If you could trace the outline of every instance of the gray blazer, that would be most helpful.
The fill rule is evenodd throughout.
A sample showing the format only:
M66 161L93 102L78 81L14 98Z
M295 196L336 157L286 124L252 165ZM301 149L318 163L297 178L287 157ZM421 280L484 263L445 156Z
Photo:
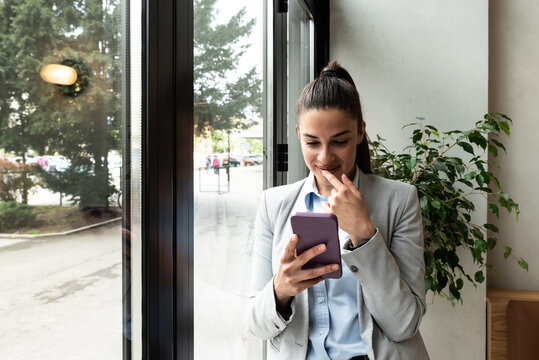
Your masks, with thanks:
M425 298L422 220L416 188L410 185L372 175L359 173L359 190L363 194L373 223L377 229L375 236L364 246L342 255L342 259L355 275L357 279L358 310L361 334L371 360L399 359L404 360L420 360L429 359L424 343L418 329L422 318L426 311ZM253 252L252 295L249 299L247 315L248 329L255 336L269 341L268 359L305 359L308 345L309 310L306 290L296 296L291 302L292 314L286 322L276 310L273 286L273 277L277 270L285 247L293 233L290 224L290 216L299 211L305 211L304 194L305 179L296 183L269 189L264 191L256 222L256 232Z

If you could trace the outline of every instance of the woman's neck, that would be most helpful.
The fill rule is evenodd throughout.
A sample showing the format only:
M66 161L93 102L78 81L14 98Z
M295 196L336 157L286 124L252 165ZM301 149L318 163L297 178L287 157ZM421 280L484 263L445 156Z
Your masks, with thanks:
M320 195L328 199L331 194L331 190L333 189L333 186L331 185L323 186L321 187L317 184L318 191Z

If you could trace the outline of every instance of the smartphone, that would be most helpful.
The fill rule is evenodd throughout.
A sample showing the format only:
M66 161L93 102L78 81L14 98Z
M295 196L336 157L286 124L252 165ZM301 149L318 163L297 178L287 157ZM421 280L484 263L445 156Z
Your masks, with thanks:
M333 214L298 212L291 217L291 222L293 233L298 235L299 239L296 248L297 256L305 251L317 245L322 244L326 244L326 251L313 258L302 267L304 269L314 268L330 264L339 264L339 269L333 272L322 275L323 278L332 278L339 279L342 275L341 252L338 231L338 226L337 217Z

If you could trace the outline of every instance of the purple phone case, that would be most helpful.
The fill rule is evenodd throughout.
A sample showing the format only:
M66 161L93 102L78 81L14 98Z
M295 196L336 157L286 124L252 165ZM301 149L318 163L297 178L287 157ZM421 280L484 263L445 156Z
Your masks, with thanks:
M319 244L324 243L327 247L326 251L312 259L303 266L303 269L307 269L335 263L340 265L339 270L322 275L323 278L340 278L342 275L342 270L340 244L338 234L338 225L337 218L334 214L298 212L291 217L291 222L293 233L299 235L299 240L296 249L297 255Z

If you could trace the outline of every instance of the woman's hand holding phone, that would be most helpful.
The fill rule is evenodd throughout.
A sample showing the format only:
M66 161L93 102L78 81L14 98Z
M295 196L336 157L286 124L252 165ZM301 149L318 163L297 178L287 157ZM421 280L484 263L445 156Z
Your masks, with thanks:
M342 176L342 182L331 173L323 170L322 173L333 186L333 188L327 202L322 203L322 207L325 212L335 214L338 219L340 228L347 232L350 236L354 246L361 240L371 238L376 233L376 229L372 223L367 206L362 195L349 178L344 173Z
M294 235L290 238L280 262L279 268L274 278L273 284L277 304L277 308L280 313L284 313L289 309L290 303L292 298L306 289L324 280L321 275L338 270L340 264L331 264L309 269L302 269L303 265L316 256L326 251L326 244L321 244L317 245L305 251L301 255L296 255L296 247L298 240L298 235Z

